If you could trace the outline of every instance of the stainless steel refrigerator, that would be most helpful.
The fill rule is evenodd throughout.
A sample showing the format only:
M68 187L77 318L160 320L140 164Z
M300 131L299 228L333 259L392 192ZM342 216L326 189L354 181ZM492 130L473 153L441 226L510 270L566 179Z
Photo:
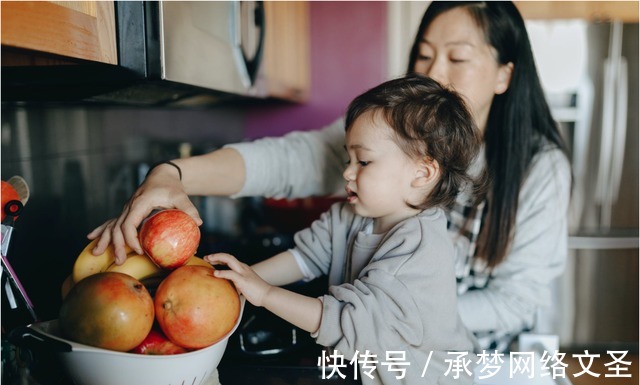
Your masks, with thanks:
M638 247L639 187L638 152L639 146L638 93L638 23L626 24L614 21L598 23L576 20L527 22L541 76L553 113L570 145L574 179L569 222L569 255L565 274L556 282L554 307L541 311L537 331L560 335L560 344L567 349L605 349L615 346L637 351L639 322Z

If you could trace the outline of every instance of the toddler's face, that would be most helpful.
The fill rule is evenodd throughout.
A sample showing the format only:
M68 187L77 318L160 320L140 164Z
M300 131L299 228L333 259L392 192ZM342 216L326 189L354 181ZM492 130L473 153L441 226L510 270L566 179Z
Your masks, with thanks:
M346 147L349 160L343 175L346 181L346 189L348 202L353 205L356 213L363 216L377 218L376 222L382 226L378 231L385 231L400 221L410 216L415 215L416 211L407 206L407 202L414 202L415 190L412 186L412 181L415 177L418 167L418 163L405 154L393 139L394 131L385 121L382 117L374 113L368 112L356 119L346 136Z

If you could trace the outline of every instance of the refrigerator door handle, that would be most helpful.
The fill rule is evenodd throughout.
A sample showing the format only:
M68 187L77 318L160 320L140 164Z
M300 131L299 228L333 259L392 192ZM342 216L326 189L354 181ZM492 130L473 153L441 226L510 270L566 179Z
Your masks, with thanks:
M604 61L604 78L602 124L598 172L596 182L595 202L600 204L600 227L607 229L611 226L611 212L613 201L614 183L613 174L617 172L613 169L615 153L614 142L615 136L619 138L622 134L616 135L618 122L617 115L621 110L619 104L624 103L626 112L626 100L618 100L620 94L620 79L622 39L622 21L613 21L611 27L608 58Z
M620 57L619 67L617 83L616 107L614 129L614 150L612 156L612 160L611 171L612 175L611 192L611 204L616 203L622 181L622 172L625 149L625 145L627 126L626 120L628 104L628 68L626 58Z
M608 204L608 190L611 165L613 135L614 107L614 94L615 75L612 60L608 57L604 63L604 86L603 93L602 122L600 144L600 149L598 163L598 170L595 194L595 201L601 205L601 213L605 213L605 208ZM604 221L604 214L600 221Z

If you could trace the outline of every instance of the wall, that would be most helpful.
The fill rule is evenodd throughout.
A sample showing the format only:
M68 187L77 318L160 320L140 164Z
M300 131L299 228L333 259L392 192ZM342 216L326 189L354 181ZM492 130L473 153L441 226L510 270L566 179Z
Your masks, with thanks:
M143 177L147 166L161 160L179 157L180 143L193 143L192 152L207 151L229 142L241 140L243 132L243 112L229 108L197 111L113 108L57 107L2 108L2 180L17 175L23 176L29 184L31 196L16 224L9 248L8 257L35 305L38 315L44 319L56 318L60 299L60 284L71 271L74 260L87 243L86 234L109 218L114 217L121 212L123 205ZM6 311L3 303L3 328L11 321L11 312Z
M280 135L293 130L307 130L319 128L330 123L344 114L349 102L360 93L386 80L387 52L386 22L387 6L386 2L347 2L315 1L310 3L311 31L311 94L308 102L303 105L285 105L258 107L252 109L247 117L245 136L250 139L268 136Z
M4 105L1 113L2 131L2 180L21 174L31 187L31 197L16 225L8 255L11 262L32 300L41 319L56 318L60 300L60 284L70 272L75 258L87 243L86 234L109 218L117 216L144 174L145 166L161 160L178 157L180 143L190 143L194 153L208 151L226 143L272 135L279 135L294 129L306 130L322 126L342 115L348 103L354 96L384 80L386 72L386 2L311 2L311 34L312 90L308 103L301 105L274 102L263 105L225 106L204 110L157 109L73 106L20 107ZM6 310L3 301L3 327L10 326L10 322L30 322Z

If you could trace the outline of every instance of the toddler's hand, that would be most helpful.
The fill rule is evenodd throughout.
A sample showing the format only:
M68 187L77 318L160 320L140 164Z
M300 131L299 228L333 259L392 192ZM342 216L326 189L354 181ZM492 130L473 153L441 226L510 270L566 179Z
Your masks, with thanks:
M228 279L232 281L238 290L249 302L255 306L262 306L267 294L272 287L265 281L260 278L250 266L237 260L234 256L224 253L217 253L203 257L205 260L213 265L226 265L231 270L216 270L214 274L217 277Z

